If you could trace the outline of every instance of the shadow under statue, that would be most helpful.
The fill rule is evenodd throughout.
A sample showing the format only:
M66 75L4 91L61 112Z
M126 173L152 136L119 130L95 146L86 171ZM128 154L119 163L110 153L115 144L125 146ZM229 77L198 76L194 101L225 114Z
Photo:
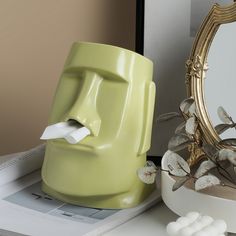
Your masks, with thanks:
M49 124L57 123L62 121L75 120L90 130L91 134L77 144L69 144L64 139L60 139L47 141L46 151L42 171L42 188L44 192L58 199L68 203L90 207L114 209L134 207L143 201L154 189L154 185L147 185L141 182L137 175L137 170L146 164L146 152L150 149L150 144L155 96L155 85L152 81L153 65L150 60L134 52L121 48L102 44L79 42L73 45L64 67L63 72L55 96L50 117Z

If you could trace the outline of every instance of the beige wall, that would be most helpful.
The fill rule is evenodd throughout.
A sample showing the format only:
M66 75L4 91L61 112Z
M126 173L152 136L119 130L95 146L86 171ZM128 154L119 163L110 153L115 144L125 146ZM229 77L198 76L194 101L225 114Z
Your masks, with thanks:
M66 57L73 41L91 41L111 44L124 47L130 49L134 49L135 33L135 0L39 0L0 0L0 122L0 155L27 149L40 143L39 138L46 125L54 92Z

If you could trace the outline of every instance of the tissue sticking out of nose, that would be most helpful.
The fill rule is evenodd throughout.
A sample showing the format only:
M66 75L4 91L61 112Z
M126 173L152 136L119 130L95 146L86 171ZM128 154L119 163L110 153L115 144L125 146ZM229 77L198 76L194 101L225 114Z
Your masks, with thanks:
M69 120L71 121L57 123L49 126L47 127L40 138L40 139L45 140L53 139L64 138L71 144L75 144L79 142L87 136L90 135L90 130L83 126L77 122L73 121Z
M62 122L51 125L47 127L46 128L40 139L46 140L51 139L63 138L66 136L70 133L76 130L81 127L82 126L80 126L74 122L70 121L66 122Z
M74 131L73 131L66 136L65 137L66 140L71 144L75 144L79 142L87 136L90 135L90 131L85 127L83 127L78 129Z

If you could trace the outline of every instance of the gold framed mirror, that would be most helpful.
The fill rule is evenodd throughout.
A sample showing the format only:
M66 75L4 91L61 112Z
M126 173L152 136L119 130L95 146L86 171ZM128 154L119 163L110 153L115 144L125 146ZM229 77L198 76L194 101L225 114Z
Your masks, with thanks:
M200 140L206 143L212 144L218 148L222 148L225 146L219 143L222 139L216 131L215 124L212 119L212 116L209 111L209 107L206 103L206 82L208 79L207 75L209 55L210 50L211 52L212 45L217 44L213 42L217 39L218 31L224 31L222 26L231 26L235 27L235 33L236 31L236 4L235 2L229 6L222 6L218 4L215 4L209 13L202 25L196 37L189 60L187 60L186 65L187 70L186 75L186 84L187 88L188 96L194 98L196 106L196 111L198 118L198 127L195 135L197 140ZM190 164L193 164L197 162L202 154L201 148L198 145L194 144L191 148ZM223 69L219 65L217 66L212 65L213 68ZM214 100L217 96L217 92L212 98ZM214 81L211 86L214 91ZM233 34L232 29L227 29L227 31L231 30L232 35ZM221 78L222 80L222 84L226 82L223 81L224 78ZM211 81L215 80L218 78L212 78ZM236 150L234 146L229 147ZM222 54L222 51L217 54ZM236 39L236 33L235 35L235 41ZM208 68L211 68L210 64Z
M236 123L234 120L236 116L236 111L234 103L234 98L236 83L235 72L236 30L236 4L235 2L228 6L214 5L202 25L196 37L189 60L186 63L187 70L186 77L186 82L188 98L181 102L179 112L175 112L164 114L161 118L177 117L185 119L176 129L175 133L168 143L168 150L162 158L161 175L162 193L162 197L167 206L173 211L179 215L184 215L189 211L198 211L215 217L224 219L228 226L228 231L236 233L235 217L236 207ZM234 136L223 136L229 128L233 128ZM224 128L220 131L219 127Z

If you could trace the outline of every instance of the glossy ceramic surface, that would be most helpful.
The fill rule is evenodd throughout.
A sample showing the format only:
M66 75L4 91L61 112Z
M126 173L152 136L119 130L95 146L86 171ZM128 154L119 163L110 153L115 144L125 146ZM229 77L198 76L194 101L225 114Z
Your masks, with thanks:
M91 131L91 135L87 137L78 144L72 145L61 139L48 141L42 172L43 184L43 190L49 194L66 202L93 207L110 208L123 208L135 206L145 199L154 187L142 183L137 176L137 169L145 165L146 159L146 153L150 147L153 113L155 97L155 86L152 80L153 66L152 62L140 55L131 51L117 47L107 45L91 43L74 43L65 65L55 96L49 123L51 124L72 119L85 126Z

